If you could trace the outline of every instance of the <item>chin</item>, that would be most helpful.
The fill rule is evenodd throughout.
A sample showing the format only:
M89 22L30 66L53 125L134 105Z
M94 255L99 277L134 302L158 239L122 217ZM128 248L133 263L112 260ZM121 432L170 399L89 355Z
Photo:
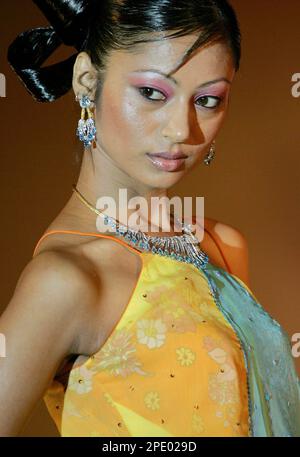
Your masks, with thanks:
M152 173L143 179L143 184L151 188L158 189L166 189L166 190L177 184L185 175L187 171L185 169L184 171L168 172L162 172Z

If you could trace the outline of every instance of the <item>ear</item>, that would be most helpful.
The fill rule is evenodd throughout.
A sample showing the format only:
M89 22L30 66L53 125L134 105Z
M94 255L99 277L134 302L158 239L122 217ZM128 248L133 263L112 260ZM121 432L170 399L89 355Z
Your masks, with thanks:
M97 79L98 73L95 67L92 63L89 54L86 52L80 52L77 56L76 60L73 67L73 74L72 85L75 95L85 94L88 95L91 100L94 100L97 84Z

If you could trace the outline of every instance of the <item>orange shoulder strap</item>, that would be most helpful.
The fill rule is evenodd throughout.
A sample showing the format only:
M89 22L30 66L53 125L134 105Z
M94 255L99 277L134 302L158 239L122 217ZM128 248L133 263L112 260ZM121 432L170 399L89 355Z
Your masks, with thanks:
M43 234L42 236L38 241L33 252L32 258L33 257L34 257L38 247L42 241L45 237L54 233L67 233L90 236L94 236L106 238L111 239L138 253L139 255L142 252L138 250L129 245L124 241L117 239L116 238L109 235L100 234L100 233L89 232L85 232L69 230L51 230ZM233 273L232 272L220 246L214 237L208 229L204 227L204 229L209 235L212 239L216 245L223 259L227 269L229 273Z
M34 257L38 247L42 241L45 237L54 233L59 233L76 234L84 236L93 236L111 239L123 245L133 251L141 255L141 251L140 251L129 245L126 242L109 235L91 232L85 232L70 230L51 230L43 234L42 236L38 241L33 252L32 258L33 257Z

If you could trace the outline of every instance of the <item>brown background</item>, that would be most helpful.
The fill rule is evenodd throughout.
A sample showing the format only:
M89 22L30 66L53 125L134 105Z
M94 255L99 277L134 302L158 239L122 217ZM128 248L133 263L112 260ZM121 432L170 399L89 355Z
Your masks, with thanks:
M284 3L280 0L233 0L243 33L241 69L235 80L227 120L216 141L216 156L210 167L200 167L174 189L171 194L205 197L205 215L240 228L249 241L251 288L265 308L285 329L290 337L300 331L299 291L300 215L299 211L300 121L300 99L291 96L292 74L300 72L300 35L299 28L300 0L289 0ZM0 98L1 122L0 126L1 162L0 196L1 200L1 307L5 307L12 296L16 282L24 266L30 259L37 240L71 195L71 186L77 176L76 153L81 147L74 134L79 114L72 92L50 104L35 102L26 91L6 62L7 47L17 34L29 28L48 24L32 1L11 0L1 3L0 46L0 72L6 76L7 85L6 98ZM56 436L57 432L41 400L21 434L28 436ZM46 63L60 60L74 52L73 48L61 48ZM300 376L300 356L294 362Z

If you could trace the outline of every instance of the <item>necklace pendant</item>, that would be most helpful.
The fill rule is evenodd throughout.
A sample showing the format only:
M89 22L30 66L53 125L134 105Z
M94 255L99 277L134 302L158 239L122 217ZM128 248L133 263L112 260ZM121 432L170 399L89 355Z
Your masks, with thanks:
M180 222L176 215L174 216L182 227L183 234L167 237L150 236L139 230L138 231L131 229L127 226L121 224L117 221L91 205L77 189L75 185L73 185L73 189L81 200L91 209L103 218L104 218L104 224L112 227L117 235L122 237L128 241L128 242L138 246L144 251L149 251L156 254L174 259L194 265L198 269L204 269L209 260L208 256L199 246L199 241L194 233L196 229L193 229L191 224L185 224Z

